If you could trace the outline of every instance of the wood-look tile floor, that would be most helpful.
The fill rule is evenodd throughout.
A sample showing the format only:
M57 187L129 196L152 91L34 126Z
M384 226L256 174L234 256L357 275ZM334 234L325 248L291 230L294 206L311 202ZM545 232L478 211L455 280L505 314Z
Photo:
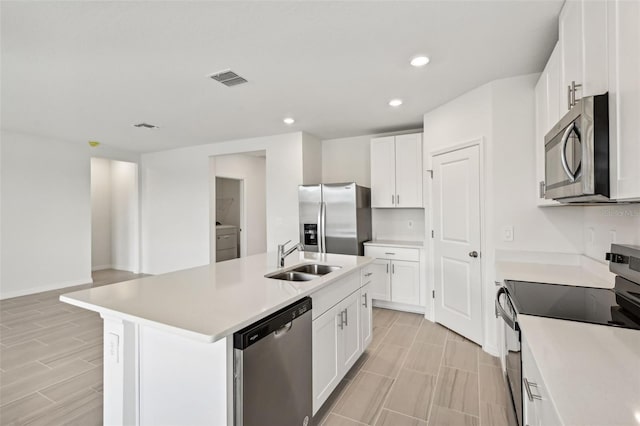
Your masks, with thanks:
M318 426L341 426L364 425L387 426L489 426L508 426L516 424L513 411L498 359L487 354L476 344L439 325L426 320L420 315L374 308L372 344L354 366L315 417L314 424Z
M59 295L72 291L134 279L144 275L116 270L103 270L92 273L93 283L4 300L0 301L0 425L60 425L64 424L89 425L102 425L102 370L103 358L102 321L98 314L60 302Z

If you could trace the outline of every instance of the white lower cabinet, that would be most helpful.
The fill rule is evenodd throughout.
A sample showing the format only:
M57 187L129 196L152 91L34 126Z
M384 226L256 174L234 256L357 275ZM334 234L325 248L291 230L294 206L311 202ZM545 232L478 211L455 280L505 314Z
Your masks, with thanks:
M361 276L351 275L311 295L312 300L318 300L314 302L313 310L317 307L325 312L316 312L312 324L312 347L313 359L312 363L313 395L313 415L317 412L337 386L341 380L362 354L371 341L372 337L372 313L369 294L370 278L374 275L364 276L371 271L369 265L361 271ZM327 305L332 305L328 310ZM329 301L332 296L333 300Z
M360 290L361 301L360 312L361 338L363 351L367 346L368 347L372 340L372 327L373 315L371 299L371 281L365 282Z
M365 256L374 257L374 262L370 265L374 273L371 282L371 298L379 301L397 303L397 307L385 303L384 307L400 309L405 305L424 306L421 296L420 261L420 250L411 248L383 246L379 246L367 244L365 248Z
M373 273L370 286L371 288L371 298L379 300L387 301L391 300L390 265L390 261L385 259L375 259L369 266Z
M562 423L558 415L554 405L550 398L532 354L523 337L521 350L522 356L522 385L523 413L524 425L529 426L560 426Z
M391 301L393 302L419 305L420 301L419 262L395 260L391 262L392 277L391 280L392 286Z

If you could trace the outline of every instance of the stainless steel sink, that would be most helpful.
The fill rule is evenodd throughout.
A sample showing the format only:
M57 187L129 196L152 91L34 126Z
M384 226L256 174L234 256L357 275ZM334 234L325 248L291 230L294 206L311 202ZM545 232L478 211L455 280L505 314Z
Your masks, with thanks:
M334 266L318 264L306 264L295 268L291 271L299 272L321 276L337 270L342 268L339 266Z
M309 281L340 269L340 266L336 266L317 264L304 264L284 271L280 271L264 275L267 278L290 281Z
M273 274L269 274L264 277L275 279L290 281L309 281L319 277L320 276L301 272L292 271L284 271L286 272L281 272Z

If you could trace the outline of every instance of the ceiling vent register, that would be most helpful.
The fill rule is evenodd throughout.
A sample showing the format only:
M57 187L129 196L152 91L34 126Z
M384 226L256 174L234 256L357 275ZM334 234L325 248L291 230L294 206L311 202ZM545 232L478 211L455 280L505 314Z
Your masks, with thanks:
M230 70L221 71L210 75L210 79L211 78L223 84L228 87L236 86L242 84L247 83L248 81L234 72Z

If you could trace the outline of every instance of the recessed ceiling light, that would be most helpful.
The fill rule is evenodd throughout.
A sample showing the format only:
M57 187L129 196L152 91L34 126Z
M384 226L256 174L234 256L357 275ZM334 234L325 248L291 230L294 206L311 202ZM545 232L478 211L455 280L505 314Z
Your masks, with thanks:
M295 120L293 118L289 117L283 119L283 122L288 125L291 125L295 123Z
M411 65L415 67L422 67L426 65L430 62L430 60L427 56L419 55L421 56L416 56L411 59Z
M393 107L399 107L404 102L400 99L393 99L389 101L389 105Z

